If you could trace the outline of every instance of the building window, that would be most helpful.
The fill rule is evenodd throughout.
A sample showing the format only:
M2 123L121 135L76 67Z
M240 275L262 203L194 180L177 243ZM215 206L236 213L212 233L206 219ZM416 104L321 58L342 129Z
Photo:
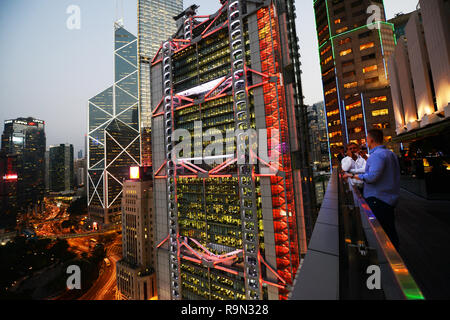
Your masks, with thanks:
M327 58L322 62L322 65L326 65L328 63L332 60L332 57L331 56Z
M337 109L335 110L333 110L329 112L327 112L327 116L330 117L336 115L340 114L339 113L339 110Z
M331 50L331 46L326 47L324 50L321 51L321 55L323 55L329 51Z
M347 43L351 43L351 38L349 37L344 39L343 39L339 41L339 45L343 45Z
M345 56L352 53L352 49L346 49L348 50L344 50L340 52L340 56Z
M349 66L353 66L354 65L354 61L353 59L351 60L343 61L342 63L342 67L344 68Z
M363 116L362 114L358 114L350 117L350 121L355 121L360 120L364 117Z
M348 27L344 27L342 28L341 28L337 30L336 29L336 34L339 34L344 32L348 30Z
M341 131L337 131L335 132L329 133L329 138L332 138L342 136L342 132Z
M356 75L355 71L351 71L343 73L343 78L346 78L351 77Z
M326 104L327 107L332 105L336 103L337 103L337 99L334 99L332 100L327 103Z
M380 97L376 97L370 98L370 103L373 104L380 102L386 102L387 100L387 96L378 96Z
M351 104L347 105L346 106L346 110L350 110L358 107L361 107L361 101L358 101Z
M378 109L380 110L376 110L372 111L372 116L376 117L377 116L381 116L388 115L389 113L388 109Z
M370 42L368 43L367 43L360 45L360 51L367 50L365 49L373 48L375 46L374 42Z
M372 65L374 66L371 66L363 68L363 73L366 73L378 70L378 66L376 65Z
M390 128L390 123L388 122L384 122L386 123L377 123L373 124L374 129L385 129Z
M357 87L358 83L356 82L352 82L344 84L344 88L348 89L351 88Z
M335 87L325 92L325 95L329 95L336 92L337 90Z
M370 84L378 82L379 78L378 80L378 77L371 77L373 78L365 79L365 84Z

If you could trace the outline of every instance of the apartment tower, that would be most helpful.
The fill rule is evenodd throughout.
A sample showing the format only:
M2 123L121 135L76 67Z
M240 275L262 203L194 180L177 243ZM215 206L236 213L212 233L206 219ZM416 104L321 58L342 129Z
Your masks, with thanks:
M387 69L387 61L395 46L395 38L392 24L387 23L384 8L382 1L364 0L315 0L314 6L324 93L325 108L327 119L330 150L334 164L336 164L336 155L340 148L351 142L362 144L366 143L367 132L371 129L383 129L388 147L392 149L397 149L390 141L395 134L395 124L389 85L389 77Z

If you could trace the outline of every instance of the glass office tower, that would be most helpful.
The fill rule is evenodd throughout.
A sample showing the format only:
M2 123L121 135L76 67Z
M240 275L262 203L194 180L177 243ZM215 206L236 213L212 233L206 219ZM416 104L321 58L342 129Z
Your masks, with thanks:
M128 175L129 166L140 166L140 138L139 123L137 38L126 30L121 24L115 23L115 50L114 54L115 68L115 81L113 85L101 93L89 100L88 124L88 201L90 218L99 224L120 224L120 214L122 187L122 182Z
M387 23L382 1L361 0L355 1L333 0L315 0L314 4L322 77L330 147L333 163L337 161L335 157L341 147L345 146L350 142L361 144L366 143L367 131L374 128L383 130L386 138L386 143L391 150L397 147L390 141L395 134L395 125L387 66L388 59L395 47L393 24ZM372 14L377 11L380 13L379 21L373 19ZM374 5L378 6L378 10L371 9Z
M221 1L221 9L208 16L197 16L197 6L192 6L177 16L178 33L163 44L152 61L151 75L152 125L152 150L153 158L156 226L158 298L163 299L220 299L233 300L286 299L302 256L306 251L307 238L306 217L309 200L304 196L312 176L304 175L308 149L302 149L303 127L295 122L303 119L301 90L296 36L292 27L294 15L292 1L270 1L263 3L244 1ZM179 154L170 152L177 146L171 133L181 128L194 138L194 144L202 149L210 147L213 142L202 140L204 130L212 129L221 136L213 143L223 146L224 154L216 153L210 156L185 150ZM251 129L268 133L261 138L269 146L270 156L277 158L272 165L262 160L251 162L250 143L236 144L234 133L238 130L246 131ZM239 141L248 141L245 135L237 135ZM231 139L226 135L231 131Z
M49 149L49 164L48 168L49 184L49 192L56 192L73 191L74 185L74 154L73 145L66 144L62 144L58 146L51 146Z
M141 121L142 149L142 164L145 166L151 166L151 150L150 141L151 119L152 109L151 111L150 84L150 63L160 46L162 42L171 36L176 32L176 26L173 19L177 14L183 10L183 0L138 0L138 50L139 58L138 62L139 76L139 99L141 112L140 117Z

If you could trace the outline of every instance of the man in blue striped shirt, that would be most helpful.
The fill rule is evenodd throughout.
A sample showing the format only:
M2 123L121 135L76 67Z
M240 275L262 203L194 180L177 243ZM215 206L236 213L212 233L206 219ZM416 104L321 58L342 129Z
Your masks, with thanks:
M394 246L398 249L399 241L395 225L395 208L398 203L400 195L400 168L397 156L383 145L384 140L383 131L374 129L369 131L367 136L367 140L370 151L370 156L367 161L365 174L347 174L343 177L364 181L364 197L374 214L389 237Z

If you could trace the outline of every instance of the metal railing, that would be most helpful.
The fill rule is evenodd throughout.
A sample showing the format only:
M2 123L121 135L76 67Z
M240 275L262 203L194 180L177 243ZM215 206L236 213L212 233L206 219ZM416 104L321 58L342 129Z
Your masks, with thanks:
M410 273L403 260L397 251L374 214L356 186L352 185L348 185L353 195L355 204L360 214L363 229L366 236L368 246L374 249L381 271L381 280L385 298L390 300L394 299L409 300L425 300L424 296Z
M354 300L421 300L425 298L403 261L358 189L343 178L342 171L337 167L333 172L304 262L296 277L290 299L308 300L325 299ZM368 284L378 276L381 288Z

